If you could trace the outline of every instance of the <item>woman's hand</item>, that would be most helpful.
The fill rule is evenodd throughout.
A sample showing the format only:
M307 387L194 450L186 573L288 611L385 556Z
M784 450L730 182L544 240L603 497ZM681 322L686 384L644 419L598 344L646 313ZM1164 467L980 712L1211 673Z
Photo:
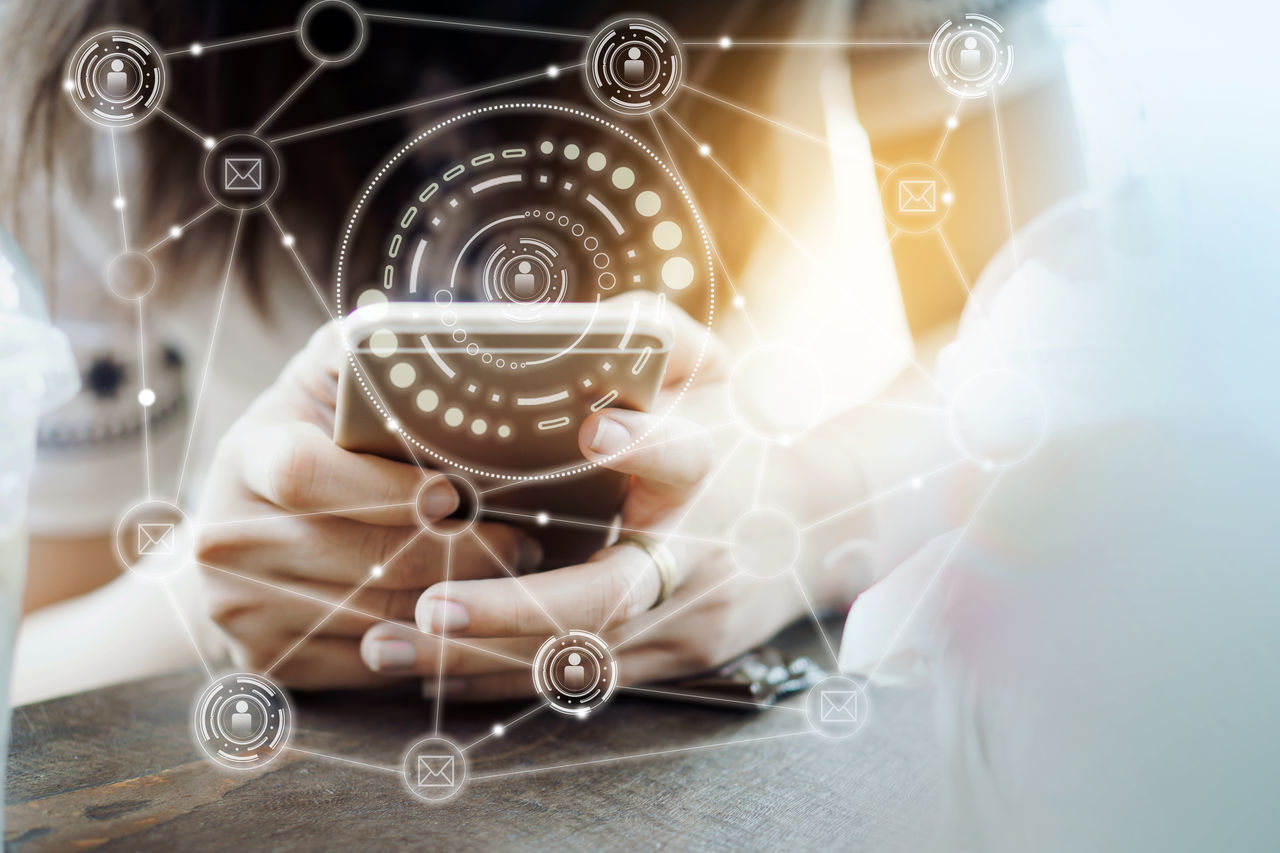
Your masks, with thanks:
M518 578L481 578L436 584L423 593L414 611L418 632L380 623L367 631L362 644L363 657L374 671L445 679L443 684L428 683L423 690L467 700L484 700L532 694L531 660L545 639L574 627L600 634L613 651L623 683L664 680L703 671L766 639L806 610L805 599L791 573L763 581L741 572L727 550L726 532L737 517L753 505L760 468L756 454L738 453L722 439L733 434L722 415L724 360L716 343L681 411L702 423L671 413L655 424L654 415L610 409L587 418L579 432L580 449L588 459L606 459L631 443L633 436L649 433L641 446L603 464L633 477L622 514L623 530L638 530L667 543L681 568L674 595L657 607L662 579L651 557L642 549L625 543L602 550L587 563ZM667 389L680 386L694 362L703 328L683 316L667 375ZM502 640L511 659L481 669L478 665L486 656L470 645ZM766 497L786 502L792 493L779 491ZM462 640L439 646L434 634Z
M343 351L335 325L324 326L220 442L195 522L197 559L204 571L212 618L229 635L236 663L298 688L360 687L388 681L360 660L360 636L383 620L412 621L420 594L441 579L445 548L451 548L452 577L479 579L506 574L498 559L514 571L531 569L542 559L538 543L510 526L486 522L477 526L478 536L455 537L456 543L421 528L419 515L443 533L456 523L444 519L458 507L458 496L447 478L430 469L339 449L332 439L338 368ZM474 654L499 662L504 640L476 644L474 649L495 648L495 655ZM437 641L423 636L419 642L428 650Z

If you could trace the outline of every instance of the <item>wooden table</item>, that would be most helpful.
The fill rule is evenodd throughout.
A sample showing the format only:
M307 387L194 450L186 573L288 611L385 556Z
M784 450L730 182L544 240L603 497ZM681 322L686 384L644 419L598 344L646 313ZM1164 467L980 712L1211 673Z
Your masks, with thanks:
M801 696L765 712L689 706L618 692L605 709L583 722L543 710L467 751L472 780L455 801L436 807L410 796L399 774L290 751L260 771L230 772L204 761L190 734L191 703L206 681L203 672L193 671L102 689L15 710L6 817L6 850L127 849L335 850L340 849L758 849L920 849L936 806L936 763L926 694L882 689L871 691L872 718L858 735L838 742L811 733L783 736L808 729ZM431 705L407 690L297 695L294 746L395 769L408 745L432 731ZM495 721L511 721L530 705L446 706L443 733L465 745L483 737ZM784 637L825 658L811 627Z

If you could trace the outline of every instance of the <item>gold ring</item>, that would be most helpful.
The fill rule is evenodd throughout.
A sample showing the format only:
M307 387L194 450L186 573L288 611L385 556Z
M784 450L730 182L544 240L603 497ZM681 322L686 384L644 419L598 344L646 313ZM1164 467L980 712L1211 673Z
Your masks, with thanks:
M678 581L678 564L676 558L666 544L646 534L632 533L621 537L616 544L633 546L643 551L649 556L658 572L660 580L660 589L657 599L649 609L653 609L661 605L674 594Z

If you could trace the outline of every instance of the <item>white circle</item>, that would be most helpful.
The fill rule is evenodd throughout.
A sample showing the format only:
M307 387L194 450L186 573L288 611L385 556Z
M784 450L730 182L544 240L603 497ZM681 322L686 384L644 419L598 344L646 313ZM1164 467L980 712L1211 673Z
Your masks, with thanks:
M609 647L597 635L581 630L570 630L566 634L551 637L539 648L532 665L535 689L551 708L563 714L582 717L607 702L618 683L617 665Z
M117 520L113 537L115 553L122 567L146 579L153 580L167 578L188 567L192 562L195 550L192 528L187 516L175 502L149 498L127 509Z
M329 66L340 66L350 63L363 48L365 39L364 16L357 7L343 0L317 0L306 7L299 16L297 27L297 36L300 47L315 60ZM331 7L345 10L352 17L355 37L350 46L337 53L325 53L318 48L310 37L308 26L315 13L325 7Z
M950 403L949 420L952 436L960 450L973 461L988 467L1011 465L1023 461L1037 449L1044 439L1048 425L1047 407L1041 392L1027 376L1010 370L999 369L977 374L965 381L957 390Z
M423 389L416 396L416 405L422 412L429 413L435 411L438 407L440 400L439 396L436 391L429 389Z
M886 218L897 230L911 234L923 234L938 228L950 213L953 197L948 178L930 163L910 162L894 168L887 176L881 187L881 198Z
M147 255L134 251L125 251L112 258L106 269L106 282L109 290L120 299L129 300L136 300L147 296L154 288L157 278L155 266Z
M600 152L592 152L587 159L587 167L593 171L602 171L607 164L607 160L604 154Z
M482 418L477 418L472 421L470 427L472 433L478 436L484 435L488 429L488 423Z
M388 301L384 292L379 289L369 289L362 292L357 299L357 308L366 310L366 316L375 321L384 318L388 311Z
M461 425L464 419L464 412L458 407L454 406L447 409L444 414L444 420L447 425L451 427L457 427Z
M434 477L425 480L419 488L415 501L415 513L420 524L431 533L448 538L466 533L474 527L481 514L481 499L478 490L468 479L452 472L447 472L442 475L453 488L458 498L458 510L448 518L450 530L441 529L422 513L423 494L438 482Z
M564 156L569 160L576 160L580 155L580 149L578 145L571 143L565 146L563 150Z
M805 351L787 345L765 345L747 352L737 363L728 382L729 404L743 428L763 439L774 441L790 440L806 432L821 420L825 407L826 384L821 365Z
M652 232L652 238L655 245L666 252L678 248L682 240L683 234L679 225L675 221L665 220L655 225Z
M371 352L379 358L386 358L395 354L398 348L398 339L396 333L388 329L383 328L375 331L369 337L368 345Z
M630 168L625 166L620 166L613 171L612 176L612 181L615 187L622 190L628 189L634 185L636 176L634 171Z
M635 202L636 210L642 215L648 217L656 215L661 210L661 197L655 192L651 190L645 190L637 195Z
M682 290L686 288L693 282L695 275L695 270L692 263L686 258L677 256L668 259L663 265L661 275L664 284L674 290Z
M498 427L497 433L500 438L508 438L511 434L511 428L507 425L503 424Z
M422 739L409 747L402 759L402 778L410 793L417 798L433 805L447 802L455 798L461 792L470 775L464 751L449 739L437 736Z
M196 742L208 758L222 767L235 770L256 769L268 764L285 751L292 734L293 711L284 690L266 677L255 673L232 673L213 680L202 692L193 709L193 731Z
M810 689L806 696L806 716L814 732L831 739L840 739L849 737L861 730L869 717L870 708L866 691L861 684L845 676L833 675L821 680Z
M144 407L150 407L156 402L156 395L153 389L149 388L142 388L138 393L137 398L139 403Z
M398 362L392 366L389 372L389 376L390 380L395 387L403 389L412 385L416 378L416 370L413 365L407 362Z
M554 145L551 141L547 140L540 143L540 151L544 154L550 155L554 150Z
M730 555L740 570L756 578L766 579L786 573L794 568L801 551L801 533L799 527L788 515L774 508L761 508L748 511L736 521L729 533L729 547Z

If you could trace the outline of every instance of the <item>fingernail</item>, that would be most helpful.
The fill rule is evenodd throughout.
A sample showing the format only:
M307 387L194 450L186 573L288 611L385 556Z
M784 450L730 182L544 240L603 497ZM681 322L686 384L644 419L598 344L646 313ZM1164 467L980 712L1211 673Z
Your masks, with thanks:
M459 504L457 493L446 479L429 487L423 494L420 500L420 508L423 515L428 518L441 519L446 517L456 510Z
M540 566L544 555L543 548L537 540L526 537L519 540L517 548L517 572L531 572Z
M467 688L467 679L459 677L448 677L443 680L443 696L455 696L465 693ZM424 699L434 701L439 691L440 680L428 678L422 681L421 693Z
M372 645L371 656L371 668L378 672L390 673L395 672L400 672L412 669L416 664L417 659L416 650L412 644L404 640L390 638L378 640Z
M437 634L460 631L468 627L470 620L467 610L455 602L433 599L423 599L418 606L417 621L420 628Z
M598 417L595 434L589 445L589 449L597 453L606 455L620 452L630 443L631 437L627 428L617 420L608 416Z

